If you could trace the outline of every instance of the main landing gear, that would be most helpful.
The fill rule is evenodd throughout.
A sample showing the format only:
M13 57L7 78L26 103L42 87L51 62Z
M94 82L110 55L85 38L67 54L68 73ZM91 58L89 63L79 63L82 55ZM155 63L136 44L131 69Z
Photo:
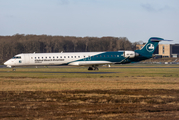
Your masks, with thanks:
M89 67L88 70L99 70L97 66L93 66L95 67Z

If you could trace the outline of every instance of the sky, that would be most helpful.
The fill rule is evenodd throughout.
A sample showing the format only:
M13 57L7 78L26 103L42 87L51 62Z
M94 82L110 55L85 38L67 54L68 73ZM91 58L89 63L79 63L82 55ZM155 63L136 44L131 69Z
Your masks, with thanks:
M106 36L117 37L126 37L132 42L144 41L145 42L151 37L160 37L165 39L174 40L169 43L179 43L179 0L0 0L0 35L4 36L8 35L23 34L33 34L40 35L44 34L49 35L67 36L86 37L102 37Z

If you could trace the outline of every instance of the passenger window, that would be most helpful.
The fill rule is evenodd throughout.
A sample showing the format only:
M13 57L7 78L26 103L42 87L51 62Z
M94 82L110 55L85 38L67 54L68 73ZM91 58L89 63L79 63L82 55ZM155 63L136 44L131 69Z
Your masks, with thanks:
M50 56L49 58L51 58Z
M75 57L76 59L76 56Z
M62 58L62 56L59 57Z
M104 56L105 58L105 55Z
M22 63L21 59L20 61L19 59L19 63Z
M58 60L58 55L57 58Z
M63 57L66 58L66 56Z
M43 57L42 58L43 60Z
M70 56L67 57L70 58Z
M33 59L33 57L30 58Z
M77 57L80 58L80 56Z
M73 58L73 56L70 57Z
M47 60L47 57L46 58Z
M36 60L36 57L35 58Z
M116 56L119 57L119 55Z

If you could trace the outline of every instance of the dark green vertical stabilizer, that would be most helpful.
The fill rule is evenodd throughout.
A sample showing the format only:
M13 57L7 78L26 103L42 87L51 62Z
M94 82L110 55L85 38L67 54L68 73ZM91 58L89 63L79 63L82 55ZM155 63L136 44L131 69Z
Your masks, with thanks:
M147 45L146 43L145 46L140 50L135 50L135 52L140 54L142 56L147 58L151 58L152 56L152 55L157 47L159 42L165 39L161 38L155 37L151 37L148 41Z

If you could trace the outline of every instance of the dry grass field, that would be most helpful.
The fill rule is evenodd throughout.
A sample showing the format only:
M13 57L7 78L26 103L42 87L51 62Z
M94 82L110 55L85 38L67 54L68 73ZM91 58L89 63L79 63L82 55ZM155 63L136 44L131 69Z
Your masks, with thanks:
M127 65L110 68L101 67L99 71L93 71L89 72L85 67L64 67L42 68L17 68L16 72L6 68L0 68L0 119L6 120L11 119L35 119L39 120L58 119L64 119L71 120L75 119L80 120L93 119L110 120L118 119L147 120L175 120L179 119L179 66L163 65L153 66L145 65L147 66L135 66Z

